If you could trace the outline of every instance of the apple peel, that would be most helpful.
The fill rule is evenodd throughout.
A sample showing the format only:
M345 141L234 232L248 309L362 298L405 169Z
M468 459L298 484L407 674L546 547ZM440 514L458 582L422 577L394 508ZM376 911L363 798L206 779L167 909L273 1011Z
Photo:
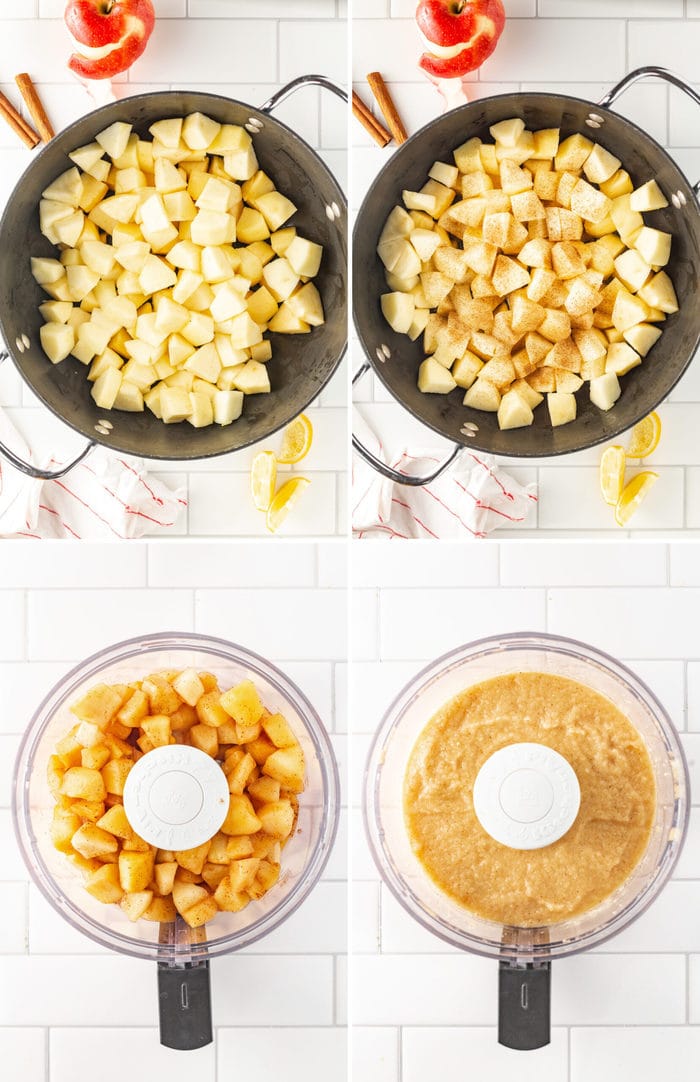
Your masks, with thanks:
M144 52L155 23L155 14L151 0L69 0L64 13L64 20L73 41L75 50L68 61L68 68L82 80L107 80L127 70Z

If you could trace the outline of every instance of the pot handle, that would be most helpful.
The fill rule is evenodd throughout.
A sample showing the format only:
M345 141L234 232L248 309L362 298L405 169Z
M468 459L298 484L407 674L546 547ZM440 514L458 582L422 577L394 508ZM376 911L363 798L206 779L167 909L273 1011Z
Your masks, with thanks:
M204 960L190 966L180 967L158 962L158 976L160 1043L165 1047L185 1051L198 1049L213 1042L209 963Z
M505 1047L518 1050L534 1050L550 1043L550 1017L551 965L549 961L536 964L529 963L524 967L519 967L502 960L499 964L499 997L498 1042Z
M364 461L378 473L397 484L410 487L421 487L435 480L450 467L463 449L458 443L447 458L431 474L424 476L412 476L401 473L388 466L369 451L353 432L352 439L352 447ZM369 369L369 362L364 361L353 377L353 386L364 376Z
M632 71L613 87L599 102L600 106L607 108L630 86L640 80L650 78L659 78L678 88L691 98L700 107L700 94L691 86L674 73L663 67L651 66L645 66ZM700 180L693 185L693 190L696 194L700 194Z
M41 480L56 480L64 476L68 473L85 458L96 445L96 441L89 441L83 450L72 461L55 471L38 469L18 456L0 441L0 454L12 465L22 473L31 478ZM0 364L9 358L9 354L3 350L0 354Z
M345 90L324 76L311 74L293 79L269 98L260 108L260 112L270 113L287 98L303 87L309 85L317 85L333 93L347 104L348 96Z

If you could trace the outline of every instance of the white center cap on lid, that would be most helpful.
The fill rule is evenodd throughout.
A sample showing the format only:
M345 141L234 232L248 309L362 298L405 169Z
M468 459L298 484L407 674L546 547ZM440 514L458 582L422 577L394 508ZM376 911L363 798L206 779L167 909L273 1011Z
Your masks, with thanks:
M142 757L129 772L124 789L124 805L127 818L137 834L151 844L163 849L181 850L193 848L212 838L224 822L229 806L228 780L219 764L199 749L181 745L171 745L155 749Z
M580 787L575 773L565 758L552 749L543 745L523 742L505 747L494 753L482 766L474 783L473 799L475 812L483 828L497 841L511 848L525 850L545 847L562 837L572 826L580 808Z

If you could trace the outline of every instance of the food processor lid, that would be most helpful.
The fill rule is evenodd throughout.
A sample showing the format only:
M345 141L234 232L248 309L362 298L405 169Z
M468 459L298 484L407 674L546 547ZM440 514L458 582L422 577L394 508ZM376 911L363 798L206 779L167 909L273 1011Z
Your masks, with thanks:
M536 743L522 742L503 747L490 756L482 766L474 783L473 796L474 809L481 826L498 842L513 849L528 850L543 848L561 838L574 823L580 807L580 787L575 772L565 758L553 749Z
M129 822L138 835L150 844L166 850L182 850L194 848L212 838L223 824L229 805L228 781L220 765L199 749L183 745L172 745L153 749L138 760L128 774L124 790L124 807Z

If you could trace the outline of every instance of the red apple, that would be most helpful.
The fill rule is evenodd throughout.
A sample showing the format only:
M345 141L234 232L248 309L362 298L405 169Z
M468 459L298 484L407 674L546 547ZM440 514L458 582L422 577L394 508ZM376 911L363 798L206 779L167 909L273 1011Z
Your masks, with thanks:
M107 79L126 70L143 53L154 26L155 14L151 0L68 0L64 15L64 20L74 42L75 50L69 61L68 67L82 79Z
M505 13L501 0L420 0L416 14L416 21L427 50L420 59L420 67L434 78L459 78L481 66L494 50L505 24Z

